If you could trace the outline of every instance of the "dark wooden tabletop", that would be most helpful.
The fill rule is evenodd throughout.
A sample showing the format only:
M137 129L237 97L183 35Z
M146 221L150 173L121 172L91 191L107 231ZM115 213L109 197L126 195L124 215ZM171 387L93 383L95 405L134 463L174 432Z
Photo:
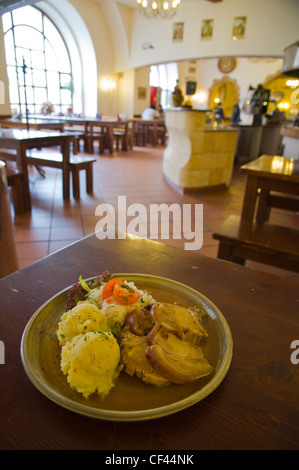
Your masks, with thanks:
M5 346L5 363L0 365L1 378L0 385L0 449L71 449L134 450L273 449L299 449L299 365L290 358L299 356L291 346L292 342L299 339L299 286L294 282L224 261L204 257L191 251L180 250L149 240L140 239L114 240L99 240L93 235L0 280L0 340ZM86 278L106 270L111 272L146 273L170 278L195 288L207 297L220 309L230 327L234 345L232 363L224 380L211 394L196 404L184 410L156 420L133 422L115 422L99 420L74 413L51 401L36 389L26 375L21 362L20 349L22 334L27 323L36 310L47 300L58 292L77 281L80 275Z

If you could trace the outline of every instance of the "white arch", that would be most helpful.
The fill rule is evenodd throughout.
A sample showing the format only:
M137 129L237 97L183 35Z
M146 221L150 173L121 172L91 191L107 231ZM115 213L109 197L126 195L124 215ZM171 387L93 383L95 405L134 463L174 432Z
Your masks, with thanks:
M121 15L125 14L125 9L122 10L122 5L117 4L114 0L109 2L103 2L101 6L111 33L111 38L113 45L115 56L115 65L116 69L121 70L128 65L129 57L129 47L128 36L129 32L126 31L125 22L125 18Z
M96 56L93 43L89 32L83 20L74 7L66 0L49 0L46 2L39 2L37 6L51 19L59 30L63 37L69 50L73 73L74 89L74 112L83 114L89 116L96 116L97 112L97 65ZM80 33L80 42L76 40L78 30Z

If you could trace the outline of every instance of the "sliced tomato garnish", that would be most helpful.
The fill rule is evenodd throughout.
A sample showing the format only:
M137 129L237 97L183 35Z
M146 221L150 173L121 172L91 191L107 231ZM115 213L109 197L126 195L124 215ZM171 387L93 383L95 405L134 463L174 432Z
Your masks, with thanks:
M123 283L123 281L119 279L111 279L104 287L102 292L102 296L103 300L104 300L112 296L113 295L113 291L115 287L116 284Z
M139 293L123 282L116 284L113 291L113 296L115 300L119 303L123 305L129 305L133 304L138 301L141 297Z

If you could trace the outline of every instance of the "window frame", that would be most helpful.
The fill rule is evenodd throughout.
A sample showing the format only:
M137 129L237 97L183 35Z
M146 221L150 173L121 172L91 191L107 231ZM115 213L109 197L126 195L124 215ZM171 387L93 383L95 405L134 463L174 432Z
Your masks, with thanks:
M14 56L14 65L7 64L8 77L11 78L11 69L15 75L16 81L12 86L9 78L9 87L17 85L18 102L12 101L10 103L12 109L16 108L17 114L26 114L26 101L27 103L27 109L30 114L40 114L42 111L42 106L45 102L49 102L49 87L48 78L49 74L53 73L57 74L58 81L57 83L59 90L57 102L51 102L54 108L55 114L66 114L68 108L73 109L73 75L71 57L66 43L63 36L51 18L43 11L37 7L28 5L23 8L33 8L41 13L41 29L25 23L19 24L15 24L14 19L14 11L9 12L4 15L10 15L10 27L4 33L4 44L6 34L11 31L13 44ZM69 61L69 72L59 70L59 63L56 53L57 66L55 70L52 68L47 68L46 53L46 43L48 43L55 53L55 50L51 43L51 38L46 35L45 30L45 19L49 21L59 35L64 45ZM42 42L43 46L42 50L38 50L43 56L43 68L32 66L32 53L38 51L33 47L23 47L16 44L15 29L19 26L25 26L33 29L42 35ZM18 63L17 52L23 48L31 59L30 66L26 64L22 66ZM44 72L45 80L42 84L35 84L33 77L34 71ZM45 99L42 103L36 101L36 90L45 90ZM31 74L32 83L28 85L23 82ZM69 92L69 100L64 100L63 96L68 88ZM29 102L26 98L25 93L33 95L33 100ZM70 78L68 82L69 86L63 85L66 77ZM24 78L24 67L26 72Z
M156 86L160 88L160 102L164 110L172 106L172 92L173 94L175 84L178 78L179 78L178 67L176 62L171 62L164 64L152 65L150 68L150 86ZM161 78L161 71L163 68L164 77L166 77L166 87L162 87ZM176 75L175 79L172 79L171 74L171 68L176 65ZM158 81L154 84L151 83L151 76L153 73L156 76Z

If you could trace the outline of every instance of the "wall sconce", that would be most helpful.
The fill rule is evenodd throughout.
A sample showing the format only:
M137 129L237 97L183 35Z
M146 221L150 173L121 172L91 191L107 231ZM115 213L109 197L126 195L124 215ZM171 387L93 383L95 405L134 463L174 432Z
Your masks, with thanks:
M109 91L113 90L116 86L116 83L111 79L103 79L101 83L101 86L104 91Z

